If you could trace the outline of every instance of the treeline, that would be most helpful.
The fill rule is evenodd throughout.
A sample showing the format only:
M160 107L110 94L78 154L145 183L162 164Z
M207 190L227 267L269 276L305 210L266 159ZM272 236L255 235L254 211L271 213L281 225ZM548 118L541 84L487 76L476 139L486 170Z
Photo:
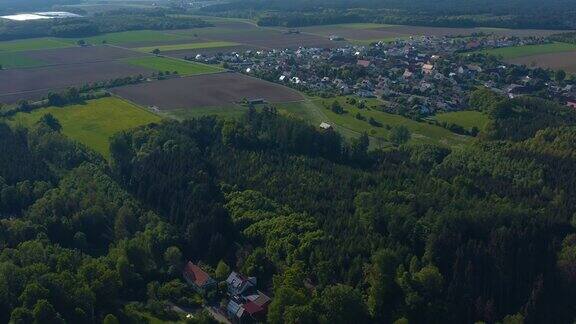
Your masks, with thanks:
M158 30L182 29L212 26L205 21L198 18L190 17L179 15L173 15L172 11L165 9L123 9L105 12L93 16L78 18L54 19L46 19L22 22L6 20L0 20L0 40L9 40L25 38L42 37L52 36L57 37L68 37L75 38L92 36L105 33L147 29Z
M568 43L576 44L576 32L570 32L566 33L563 33L551 35L549 38L554 41Z

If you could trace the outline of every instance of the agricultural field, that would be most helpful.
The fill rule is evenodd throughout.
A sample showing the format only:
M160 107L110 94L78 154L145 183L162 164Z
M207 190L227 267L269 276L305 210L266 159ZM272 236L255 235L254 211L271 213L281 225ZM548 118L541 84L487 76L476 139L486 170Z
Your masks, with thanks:
M243 30L236 30L224 28L212 28L198 29L179 31L179 34L190 37L195 36L206 40L232 42L262 48L296 48L301 46L308 47L334 47L339 43L330 41L327 37L323 36L306 33L294 34L288 34L284 32L267 28L254 27L253 29Z
M156 56L145 56L147 57L131 58L122 61L128 64L161 72L176 72L180 75L187 75L202 74L222 72L221 68L204 64L186 61L172 58Z
M22 56L35 60L41 61L47 64L71 64L95 62L111 61L133 57L142 56L143 54L129 50L111 46L101 45L95 46L82 47L78 46L66 48L44 50L38 51L24 52Z
M555 42L554 43L538 45L530 45L514 47L510 47L487 50L481 52L501 57L506 60L514 59L524 57L546 54L565 52L576 52L576 44L572 44Z
M193 109L207 107L225 107L230 106L243 99L257 99L261 98L271 103L291 102L303 100L302 94L289 88L273 83L235 73L214 73L180 78L176 78L159 81L121 87L111 90L118 95L143 106L154 106L162 110Z
M94 62L109 61L125 58L144 55L143 54L133 51L116 47L106 46L95 46L81 47L77 46L18 52L0 52L0 64L4 68L24 68L60 64L70 64Z
M520 30L499 28L461 28L433 27L413 26L374 24L337 24L335 25L314 26L301 28L303 32L327 37L331 35L338 35L353 43L362 45L380 41L386 42L398 39L404 39L413 36L466 36L475 33L489 33L504 36L546 36L564 31L550 30L532 30L524 29Z
M162 55L182 59L189 57L193 57L199 54L206 55L210 55L220 53L241 52L251 50L256 50L260 48L252 46L246 45L236 45L238 46L226 47L221 47L205 48L189 50L180 50L165 52L161 53Z
M78 64L73 64L42 67L30 69L20 69L4 70L0 71L0 103L13 103L21 99L38 99L52 90L57 90L72 86L79 86L83 84L129 76L135 76L140 74L147 75L154 71L144 67L126 64L116 61L111 61L107 62L98 62Z
M418 122L401 116L380 111L375 108L379 105L378 99L371 99L367 100L367 109L360 109L346 102L346 97L338 97L337 99L323 99L317 98L312 100L326 117L324 121L336 125L339 131L339 127L359 134L363 132L367 132L369 136L385 141L389 138L391 127L404 126L410 130L412 137L409 143L419 143L436 144L446 146L457 146L464 145L470 141L470 137L459 135L441 127L423 122ZM346 113L340 114L335 113L329 108L334 100L338 101L344 109ZM382 126L373 126L367 121L372 118ZM356 119L356 114L360 114L365 120Z
M0 65L2 69L11 68L18 68L39 66L43 65L45 62L31 58L18 52L8 52L6 53L0 52Z
M231 47L241 45L233 42L219 41L212 41L210 42L186 43L182 44L166 45L146 47L135 48L135 50L148 53L154 51L156 48L162 52L175 51L187 50L206 49L214 48Z
M30 113L19 113L9 119L9 123L13 125L29 126L36 122L44 115L49 113L58 119L62 127L63 134L93 149L108 158L110 154L109 149L109 138L118 132L154 122L159 122L161 118L135 105L123 100L112 97L108 97L89 101L83 104L61 107L51 107L35 110Z
M137 30L135 31L130 31L111 33L95 36L85 38L81 38L89 43L96 44L106 43L114 45L136 43L160 43L170 41L185 41L186 37L172 33L149 30Z
M486 127L490 120L488 116L484 113L477 111L459 111L457 112L453 112L441 113L431 117L431 119L452 124L458 125L468 130L474 127L479 128L477 129L482 130Z
M536 66L544 68L548 68L554 70L563 70L567 72L572 74L576 74L576 51L571 51L569 52L564 52L543 54L520 57L515 58L507 60L510 63L532 67Z
M62 48L74 46L74 43L68 40L62 40L54 38L36 38L32 39L28 39L11 41L4 41L0 42L0 53L11 52L17 52L38 50L47 49Z

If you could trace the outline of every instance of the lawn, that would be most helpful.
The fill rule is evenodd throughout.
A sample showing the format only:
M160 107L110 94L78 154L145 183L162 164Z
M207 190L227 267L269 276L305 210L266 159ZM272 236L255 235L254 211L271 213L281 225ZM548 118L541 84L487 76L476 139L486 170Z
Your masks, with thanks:
M391 127L406 126L410 131L412 135L411 143L424 143L441 145L446 146L456 146L466 144L471 138L452 133L448 130L441 127L429 124L425 122L418 122L401 116L380 111L375 108L379 105L378 99L369 99L367 102L368 109L360 109L347 103L345 97L338 97L337 99L344 108L346 112L343 114L338 114L325 107L330 105L335 99L315 99L313 100L322 112L327 117L328 121L345 128L359 133L366 132L371 136L377 138L388 139ZM373 126L366 121L360 120L355 117L358 112L368 120L371 117L383 125L381 127Z
M134 42L161 42L174 40L185 39L185 37L178 35L170 33L165 33L157 31L147 30L139 30L135 31L130 31L111 33L95 36L91 37L83 38L82 39L90 43L96 44L105 42L111 44L124 44Z
M0 66L3 68L11 68L32 67L41 65L45 62L39 60L30 58L18 52L0 52Z
M32 111L31 113L19 113L10 119L9 123L15 125L29 126L35 123L44 115L50 113L57 118L62 126L62 132L67 136L87 146L100 153L108 159L110 155L109 148L109 138L118 132L154 122L159 122L161 118L145 110L126 101L113 97L109 97L88 101L84 104L61 107L50 107Z
M0 42L0 52L10 52L29 51L34 50L49 49L62 48L74 46L73 42L58 39L50 38L32 38L34 39L29 39L10 41L6 41Z
M554 43L538 45L528 45L522 46L493 49L481 51L481 52L497 56L500 56L504 59L510 59L529 56L562 52L576 51L576 44L570 44L566 43L554 42Z
M478 128L479 130L483 130L486 126L490 120L488 116L482 112L476 111L460 111L456 112L441 113L434 116L431 119L458 125L466 129L470 129L474 127Z
M157 46L144 47L136 48L136 50L143 52L151 52L158 48L162 52L168 51L185 50L203 49L225 47L229 47L241 45L241 44L233 42L219 41L214 41L210 42L191 43L181 44Z
M204 64L186 61L172 58L157 56L148 56L146 57L131 58L123 60L125 63L155 70L162 72L168 71L172 72L176 71L181 75L189 75L202 74L215 73L223 71L221 68Z

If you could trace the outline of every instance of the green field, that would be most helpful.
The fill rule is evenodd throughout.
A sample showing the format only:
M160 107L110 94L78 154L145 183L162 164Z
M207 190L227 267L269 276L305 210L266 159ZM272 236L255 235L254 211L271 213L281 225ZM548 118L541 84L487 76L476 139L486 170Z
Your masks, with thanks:
M481 112L477 111L460 111L456 112L441 113L436 115L431 119L458 125L466 129L470 129L474 127L478 128L479 130L483 130L490 121L489 117L485 114Z
M14 52L47 49L62 48L74 46L73 42L58 39L50 38L35 38L33 39L26 39L22 40L8 41L0 42L0 52Z
M16 68L29 67L40 66L45 62L27 57L23 53L15 52L0 52L0 66L3 68Z
M129 31L112 33L104 34L96 36L91 37L83 38L82 39L90 43L96 44L105 42L111 44L124 44L134 42L159 42L175 40L185 39L185 37L178 35L170 33L165 33L157 31L147 30L138 30L136 31Z
M221 68L204 64L186 61L172 58L155 56L148 56L146 57L130 58L121 61L129 64L159 71L160 72L164 72L168 71L172 72L176 71L181 75L188 75L214 73L223 71Z
M161 118L141 108L123 100L112 97L98 99L89 101L84 104L61 107L51 107L35 110L30 113L19 113L10 119L9 123L15 125L29 126L35 123L45 114L50 113L56 117L62 126L62 132L67 136L93 149L108 158L110 154L109 149L109 138L118 132L154 122L159 122Z
M411 143L430 143L448 146L464 145L472 138L456 134L444 128L424 122L418 122L398 115L386 113L375 109L382 103L377 99L367 99L368 109L359 109L347 103L344 96L333 99L310 98L301 102L296 102L273 104L280 114L302 120L317 127L321 122L328 122L335 126L337 131L347 138L357 138L361 133L366 132L371 136L374 142L372 147L382 147L389 135L390 130L386 126L394 127L404 125L413 133ZM236 107L210 107L206 108L171 111L170 117L181 119L198 117L204 115L216 115L226 118L238 118L248 109L237 105ZM347 112L343 114L337 114L324 107L330 105L335 99L339 101ZM358 112L368 119L372 117L383 125L379 127L372 126L366 121L359 120L354 117ZM465 119L462 115L459 119Z
M326 117L320 110L320 108L311 100L305 100L307 101L274 104L274 107L283 115L303 120L304 121L316 126L325 121Z
M172 109L161 113L162 115L179 120L195 118L203 116L213 115L227 119L238 119L244 115L248 110L247 107L240 105L232 105L228 106L200 107L189 109ZM322 116L316 112L317 108L314 104L308 101L309 102L301 102L281 103L273 104L280 114L299 119L312 124L317 125L323 121ZM262 106L256 106L257 110Z
M388 139L390 131L386 126L393 127L404 125L409 129L412 135L411 143L424 143L448 146L454 146L466 144L470 139L469 137L458 135L444 128L423 122L418 122L401 116L380 111L374 108L379 105L378 99L369 99L367 102L368 109L360 109L347 103L344 96L337 99L347 112L343 114L337 114L324 107L329 106L335 99L315 99L313 100L329 121L339 126L358 133L367 132L371 137ZM371 126L367 121L360 120L355 117L358 112L368 119L371 117L382 124L382 127Z
M248 111L248 108L238 105L233 105L229 106L207 107L201 107L190 109L187 108L183 109L173 109L160 113L164 116L179 120L189 119L213 115L221 117L227 119L237 119L241 117L244 113Z
M427 143L448 146L465 145L472 138L456 134L442 127L423 122L418 122L401 116L380 111L376 108L382 103L377 99L367 99L367 109L360 109L347 103L345 96L332 99L312 98L299 102L273 104L280 114L302 120L317 127L321 122L328 122L335 126L336 130L346 138L355 138L365 131L371 138L371 147L385 147L390 132L389 128L404 125L409 129L412 135L411 143ZM248 109L242 106L227 106L225 107L207 107L188 109L171 110L162 114L168 117L180 120L194 118L209 115L214 115L224 118L236 119L241 117ZM484 125L488 117L480 113L471 111L467 112L443 114L442 119L468 127ZM337 99L347 112L343 114L337 114L326 108L330 104ZM356 119L356 113L361 113L367 120L371 117L382 123L382 127L371 126L367 121Z
M529 56L562 52L576 51L576 44L572 44L555 42L554 43L538 45L531 45L512 47L493 49L481 51L483 53L500 56L504 59L510 59Z
M158 49L162 52L169 51L184 50L205 49L210 48L229 47L241 45L242 44L232 42L220 41L213 41L211 42L191 43L170 45L158 46L144 47L136 48L136 50L144 52L151 52L156 49Z

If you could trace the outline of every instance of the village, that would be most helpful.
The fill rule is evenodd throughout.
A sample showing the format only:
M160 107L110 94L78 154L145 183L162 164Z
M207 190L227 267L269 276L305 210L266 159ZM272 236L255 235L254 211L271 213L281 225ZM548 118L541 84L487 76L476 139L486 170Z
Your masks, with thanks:
M222 64L225 68L245 74L291 87L312 96L327 97L354 95L360 98L379 98L383 100L382 110L411 117L421 118L440 112L466 110L470 92L482 85L497 93L511 98L529 94L553 100L564 104L576 106L576 90L573 79L568 80L563 72L554 74L551 70L509 64L494 56L485 55L483 51L488 49L530 45L547 44L548 39L540 37L521 37L476 35L472 37L423 36L389 42L379 42L364 46L348 46L329 48L303 47L292 49L252 50L187 57L188 60L211 64ZM336 43L342 39L335 35L331 39Z

